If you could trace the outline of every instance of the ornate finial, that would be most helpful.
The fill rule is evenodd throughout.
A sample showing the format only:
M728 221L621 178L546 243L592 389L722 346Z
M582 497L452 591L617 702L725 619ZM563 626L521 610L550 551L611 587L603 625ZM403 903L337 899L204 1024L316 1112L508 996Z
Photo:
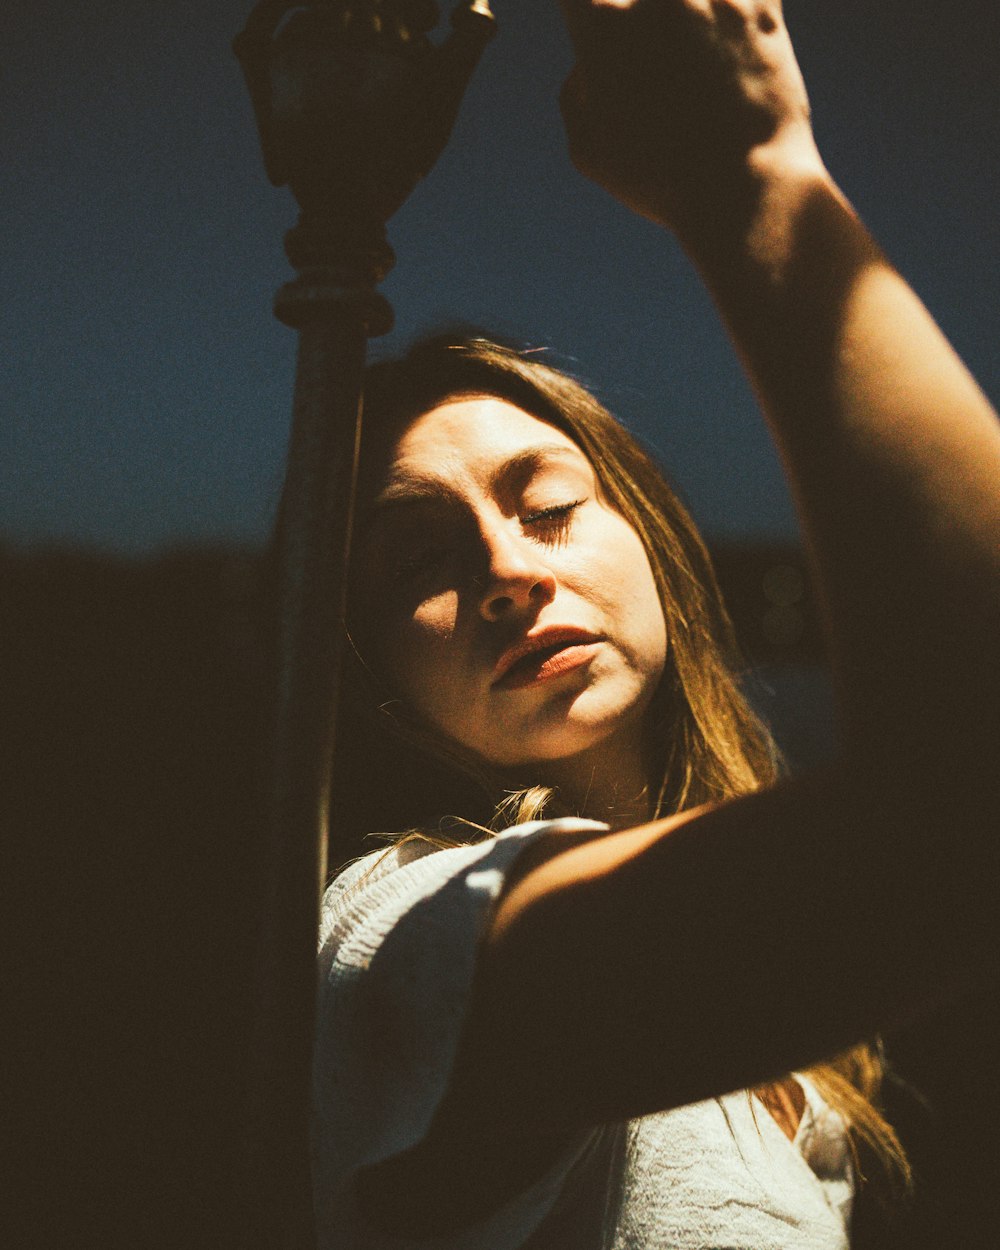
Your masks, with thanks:
M300 224L288 239L289 257L300 270L329 262L367 265L373 283L379 281L393 261L384 238L384 225L434 164L449 136L468 80L495 26L487 0L465 0L453 14L451 35L438 47L428 37L438 20L435 0L260 0L234 44L251 94L268 176L275 185L289 184L301 208Z

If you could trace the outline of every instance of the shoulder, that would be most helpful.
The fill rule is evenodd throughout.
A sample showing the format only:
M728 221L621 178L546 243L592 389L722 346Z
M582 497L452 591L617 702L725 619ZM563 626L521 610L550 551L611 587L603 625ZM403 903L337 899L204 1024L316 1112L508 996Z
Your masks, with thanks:
M332 1227L352 1205L351 1184L360 1169L392 1157L422 1142L447 1087L472 987L479 941L509 871L523 852L552 827L549 821L516 827L486 842L441 850L415 839L362 858L339 875L324 897L320 938L320 969L314 1073L314 1141L320 1223Z
M554 822L534 822L513 828L485 842L445 849L414 839L369 856L349 866L330 887L323 902L320 937L317 1047L328 1071L349 1068L356 1082L365 1069L385 1097L401 1094L389 1070L400 1080L426 1081L425 1068L451 1056L468 999L481 938L506 878L523 853L554 827Z
M522 823L484 841L440 849L431 839L406 838L387 849L371 853L348 865L329 886L322 901L319 934L320 950L328 959L364 932L367 944L377 940L421 902L434 900L436 912L453 912L457 921L464 912L466 919L496 899L516 861L529 846L536 845L546 834L605 831L608 826L576 818Z

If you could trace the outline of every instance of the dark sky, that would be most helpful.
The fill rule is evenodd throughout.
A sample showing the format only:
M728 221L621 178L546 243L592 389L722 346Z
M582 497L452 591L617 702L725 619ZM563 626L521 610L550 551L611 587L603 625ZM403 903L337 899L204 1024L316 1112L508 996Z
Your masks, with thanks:
M244 83L228 46L250 10L246 0L6 1L0 21L0 271L3 281L0 375L0 536L19 542L59 539L130 553L191 540L261 540L267 531L280 484L291 393L295 336L270 317L272 292L288 276L281 236L294 219L293 201L265 181ZM655 447L710 536L791 536L795 524L774 455L709 304L672 241L578 177L566 158L555 100L570 58L553 0L494 0L501 31L481 65L440 166L389 226L399 263L383 288L396 309L397 329L374 350L397 349L419 333L462 320L548 347ZM1000 394L997 334L1000 305L1000 115L994 65L1000 45L1000 6L993 0L853 0L843 3L786 0L786 11L812 97L817 131L828 165L996 401Z

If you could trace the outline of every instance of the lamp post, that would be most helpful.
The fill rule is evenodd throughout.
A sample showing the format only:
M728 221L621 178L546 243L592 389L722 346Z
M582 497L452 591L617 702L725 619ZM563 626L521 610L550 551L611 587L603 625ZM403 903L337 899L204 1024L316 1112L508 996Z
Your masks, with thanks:
M395 261L384 226L444 149L470 75L495 27L487 0L466 0L453 12L451 35L438 46L429 39L439 14L433 0L260 0L233 45L249 87L269 180L290 187L299 203L299 220L286 236L286 253L298 274L276 294L275 314L299 333L291 441L277 534L280 587L271 803L263 866L266 883L244 1153L244 1192L251 1207L246 1242L273 1250L312 1243L307 1144L318 896L326 879L329 787L343 641L343 614L357 455L361 434L361 393L367 338L389 331L392 309L376 288Z

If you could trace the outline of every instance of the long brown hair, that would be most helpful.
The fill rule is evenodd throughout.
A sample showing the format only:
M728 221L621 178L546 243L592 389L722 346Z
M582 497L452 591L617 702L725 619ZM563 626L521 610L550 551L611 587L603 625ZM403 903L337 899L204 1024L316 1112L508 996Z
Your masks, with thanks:
M692 520L650 455L590 392L571 377L536 358L485 339L439 338L421 342L402 358L370 367L365 388L366 453L362 458L360 493L363 499L389 438L406 422L450 397L480 394L504 399L561 430L585 452L611 505L635 528L645 546L658 588L670 642L665 670L647 717L647 738L659 777L653 806L657 817L745 794L773 784L780 774L780 757L770 733L746 700L738 680L739 660L732 629L707 549ZM341 723L349 726L338 747L334 833L341 861L365 831L397 829L447 846L541 815L563 813L558 794L537 785L511 795L481 762L417 721L354 647L349 649ZM857 1160L872 1166L889 1188L907 1188L911 1176L904 1151L877 1104L884 1071L879 1049L864 1044L808 1070L811 1077L848 1124Z

